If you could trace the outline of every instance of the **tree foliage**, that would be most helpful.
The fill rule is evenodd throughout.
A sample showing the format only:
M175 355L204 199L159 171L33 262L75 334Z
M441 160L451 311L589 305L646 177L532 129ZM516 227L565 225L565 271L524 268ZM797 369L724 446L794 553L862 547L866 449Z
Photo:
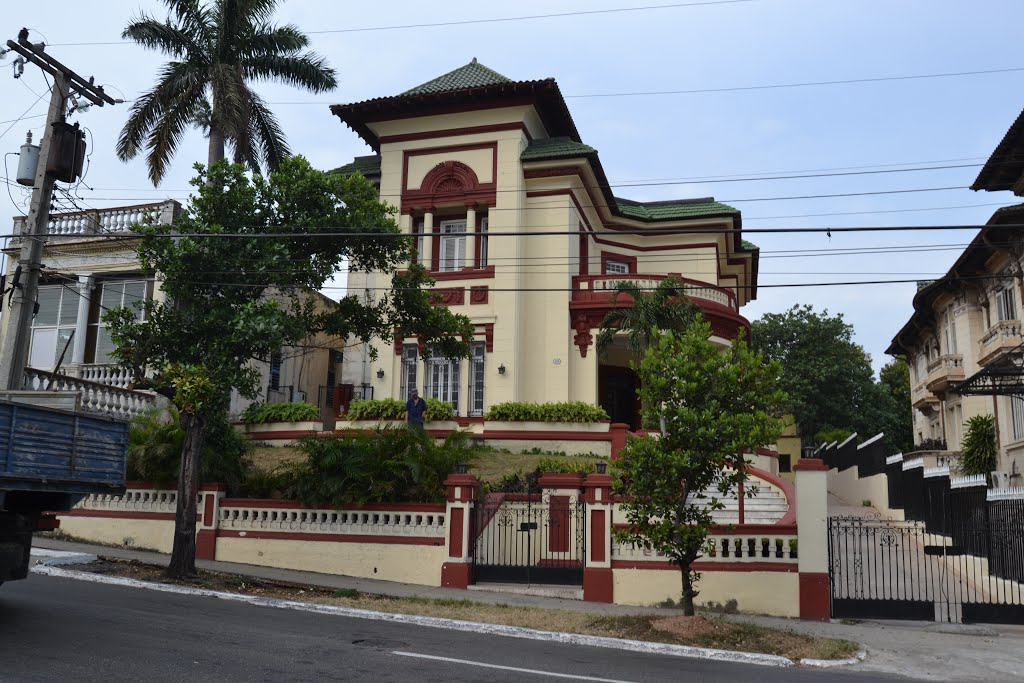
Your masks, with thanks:
M135 311L120 307L104 314L116 347L114 358L132 373L136 386L146 386L170 399L179 411L185 435L179 488L179 530L194 527L194 510L185 501L194 501L206 422L222 413L232 389L249 398L257 397L259 374L252 361L268 360L271 353L319 334L340 340L390 338L396 327L421 338L448 357L465 357L473 330L467 319L433 304L426 271L417 265L397 274L410 256L410 240L400 235L389 208L378 200L375 188L361 175L343 176L316 171L302 157L290 157L269 177L246 175L242 166L218 163L192 180L198 191L175 225L140 225L132 228L140 238L138 256L143 270L151 276L159 275L166 300L146 300L142 320ZM369 303L353 294L330 306L314 295L345 261L350 271L377 271L393 274L394 289ZM172 555L172 574L194 573L194 537L181 530L181 542L191 547ZM227 232L244 237L219 237Z
M754 347L768 358L778 361L782 366L781 386L788 396L787 410L796 418L802 439L811 440L820 432L846 431L867 438L886 429L896 408L892 401L885 400L884 392L875 381L870 357L861 346L853 341L853 328L840 314L833 316L826 310L819 313L809 305L797 305L782 314L767 313L752 323L752 340Z
M991 414L974 416L967 421L967 428L964 436L959 463L959 471L965 475L988 475L996 469L998 452L996 446L995 420Z
M122 37L172 57L160 71L156 85L136 99L118 141L117 154L124 161L146 150L150 180L158 186L185 132L192 127L204 128L210 138L208 165L224 158L225 141L231 146L235 163L243 163L253 170L277 170L290 152L280 125L264 100L250 86L255 81L275 81L318 93L336 88L336 75L323 58L305 50L309 38L293 25L277 26L269 23L279 0L164 0L169 15L162 21L143 12L123 30Z
M879 377L879 387L882 401L884 401L883 422L881 429L885 434L887 445L892 452L909 452L913 446L913 421L909 367L904 357L897 357L882 367Z
M625 496L621 507L630 528L616 532L619 539L663 554L679 566L682 576L682 600L686 614L693 615L694 582L699 578L690 567L701 555L711 531L713 510L723 508L722 498L745 478L742 453L775 442L785 427L781 417L786 396L777 386L781 369L778 361L766 361L741 339L723 351L710 342L711 327L700 319L685 331L651 332L652 344L636 368L641 378L645 419L664 420L665 432L660 438L645 436L630 439L615 465L617 492Z
M628 346L639 357L652 341L658 330L683 330L695 321L699 309L685 297L685 284L678 279L670 277L660 281L653 291L645 291L634 281L624 280L617 283L611 301L612 307L602 321L596 343L599 353L605 353L618 333L625 333ZM618 299L623 296L631 297L632 304L617 305Z

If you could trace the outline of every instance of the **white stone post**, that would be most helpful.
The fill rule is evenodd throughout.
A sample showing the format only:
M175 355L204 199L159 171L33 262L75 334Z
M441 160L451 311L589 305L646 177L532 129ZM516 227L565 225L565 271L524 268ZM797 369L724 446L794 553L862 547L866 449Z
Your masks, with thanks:
M805 458L797 461L794 467L796 481L799 589L799 611L801 619L823 621L830 620L830 595L828 549L827 467L821 459Z
M93 275L79 275L77 286L79 295L76 320L75 335L70 362L75 365L81 365L84 361L89 311L94 280Z
M424 213L423 238L423 248L421 256L421 263L427 270L431 270L432 258L434 218L432 211L428 211Z
M475 268L477 264L475 256L475 249L477 237L476 230L476 210L474 206L467 207L466 230L466 258L463 264L463 268Z

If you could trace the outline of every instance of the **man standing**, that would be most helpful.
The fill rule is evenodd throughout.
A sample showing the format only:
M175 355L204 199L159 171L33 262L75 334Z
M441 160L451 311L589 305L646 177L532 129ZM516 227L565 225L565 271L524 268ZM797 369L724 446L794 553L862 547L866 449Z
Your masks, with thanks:
M405 409L407 423L410 428L423 429L424 423L424 417L427 411L427 405L425 401L419 397L417 389L413 388Z

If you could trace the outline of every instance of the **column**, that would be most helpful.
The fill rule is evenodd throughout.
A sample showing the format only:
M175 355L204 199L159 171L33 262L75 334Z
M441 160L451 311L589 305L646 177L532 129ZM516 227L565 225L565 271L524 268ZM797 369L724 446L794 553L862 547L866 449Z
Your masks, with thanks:
M466 259L462 267L473 268L477 268L476 254L477 226L476 210L474 206L467 207L466 230L467 234L466 239Z
M612 603L614 595L613 571L611 567L611 552L612 504L611 493L612 477L605 473L601 462L598 473L588 475L583 483L584 492L583 499L586 504L586 551L583 582L584 600L598 602Z
M424 221L423 230L424 234L423 245L423 249L421 257L421 263L427 270L431 270L432 259L433 241L434 217L432 211L427 211L424 215Z
M398 216L398 225L400 230L403 234L407 234L413 237L413 249L416 245L415 240L416 233L415 228L415 222L411 214L403 213ZM409 265L411 266L414 261L410 260Z
M470 534L474 502L480 490L480 482L472 475L465 472L457 472L449 475L444 484L447 496L446 522L447 536L446 541L447 551L447 559L441 567L441 586L466 589L472 580L472 556L474 539Z
M196 550L196 559L211 560L216 560L216 535L218 526L220 502L226 494L226 484L206 484L201 487L199 497L202 507L202 520L197 525Z
M795 467L798 546L799 596L800 619L828 621L830 617L830 589L829 580L827 510L827 467L822 460L814 458L804 458L797 461Z
M70 363L74 365L79 365L83 363L84 359L91 294L95 278L91 275L79 275L77 286L79 294L76 322L75 335Z

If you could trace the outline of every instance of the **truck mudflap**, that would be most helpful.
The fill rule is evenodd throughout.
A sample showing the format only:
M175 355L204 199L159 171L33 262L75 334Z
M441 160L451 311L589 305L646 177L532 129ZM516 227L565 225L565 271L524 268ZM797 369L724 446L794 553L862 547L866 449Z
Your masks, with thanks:
M35 520L23 515L0 512L0 583L16 580L25 579L28 574L30 559L32 533L35 527Z

